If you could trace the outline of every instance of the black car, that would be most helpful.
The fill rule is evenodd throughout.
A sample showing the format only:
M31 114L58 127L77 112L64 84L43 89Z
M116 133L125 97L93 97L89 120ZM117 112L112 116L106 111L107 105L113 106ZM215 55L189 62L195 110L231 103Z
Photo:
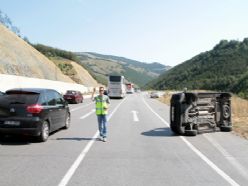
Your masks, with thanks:
M69 108L67 102L63 98L61 94L56 91L51 89L31 88L23 88L21 89L15 89L7 90L5 95L0 96L0 134L19 134L37 136L38 140L42 142L46 141L48 139L49 133L62 128L68 129L70 125L70 113Z

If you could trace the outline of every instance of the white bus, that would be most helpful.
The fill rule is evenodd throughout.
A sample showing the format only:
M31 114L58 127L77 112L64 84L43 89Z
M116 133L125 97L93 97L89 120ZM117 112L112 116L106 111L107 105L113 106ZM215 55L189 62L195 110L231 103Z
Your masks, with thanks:
M124 98L126 93L125 79L124 76L112 75L109 76L108 85L108 96L111 98Z

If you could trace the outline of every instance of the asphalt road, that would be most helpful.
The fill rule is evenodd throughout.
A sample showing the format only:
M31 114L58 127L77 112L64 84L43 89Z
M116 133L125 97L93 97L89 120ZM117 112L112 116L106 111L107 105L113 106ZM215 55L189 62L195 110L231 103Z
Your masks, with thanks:
M0 141L0 186L61 186L65 185L72 186L138 186L177 185L190 186L209 185L213 186L228 185L248 185L248 141L237 136L231 133L225 133L221 132L202 134L195 137L183 137L174 135L168 126L169 120L169 107L154 99L150 99L147 95L141 93L137 94L127 95L125 99L111 99L111 105L109 113L108 132L107 142L103 142L97 139L97 124L96 117L93 111L94 107L94 103L88 99L84 103L70 105L72 116L71 128L53 133L45 143L37 143L32 138L22 137L6 137Z

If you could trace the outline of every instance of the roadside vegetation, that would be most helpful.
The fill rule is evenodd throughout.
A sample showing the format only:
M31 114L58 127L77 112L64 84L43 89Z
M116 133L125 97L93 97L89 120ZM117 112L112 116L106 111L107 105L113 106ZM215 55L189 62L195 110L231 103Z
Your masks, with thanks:
M74 81L77 83L81 83L79 79L76 78L77 73L70 61L60 57L50 57L49 59L54 62L57 67L59 67L59 68L64 75L68 76Z
M78 62L79 60L77 56L72 52L63 50L56 48L50 47L45 45L39 44L32 44L33 47L44 55L49 58L52 57L59 57L74 61Z
M233 129L233 133L246 139L248 139L248 100L244 99L241 98L233 94L231 102L232 106L231 108L232 110L232 119ZM163 96L161 96L158 100L165 104L170 105L170 101L172 93L170 91L166 91Z

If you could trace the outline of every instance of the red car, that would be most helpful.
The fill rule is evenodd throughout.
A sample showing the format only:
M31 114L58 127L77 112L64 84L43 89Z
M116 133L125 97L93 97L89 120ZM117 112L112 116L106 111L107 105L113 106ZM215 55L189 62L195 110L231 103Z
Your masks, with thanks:
M70 103L82 103L83 101L83 96L80 91L68 90L67 90L66 94L63 96L66 101Z

